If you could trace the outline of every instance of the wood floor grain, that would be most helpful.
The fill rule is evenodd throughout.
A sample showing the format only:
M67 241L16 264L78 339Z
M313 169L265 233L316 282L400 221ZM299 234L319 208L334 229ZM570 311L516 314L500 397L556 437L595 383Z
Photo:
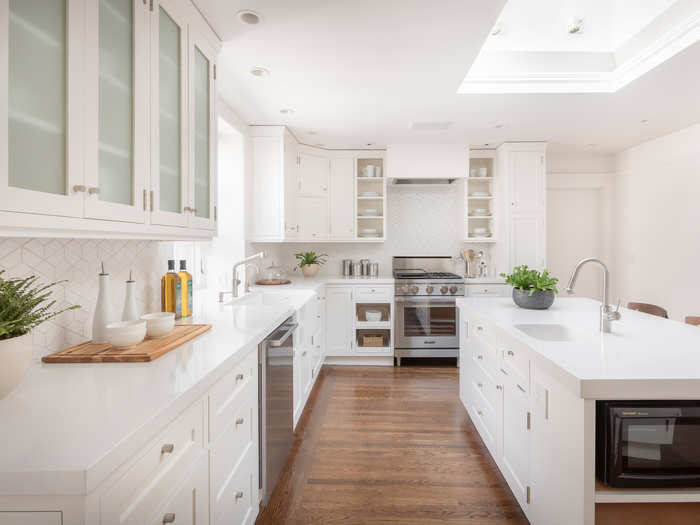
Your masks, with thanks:
M390 524L425 525L441 523L483 525L528 523L469 419L458 397L458 370L453 367L334 367L324 366L298 427L289 460L267 507L263 509L256 523L270 525L297 524Z

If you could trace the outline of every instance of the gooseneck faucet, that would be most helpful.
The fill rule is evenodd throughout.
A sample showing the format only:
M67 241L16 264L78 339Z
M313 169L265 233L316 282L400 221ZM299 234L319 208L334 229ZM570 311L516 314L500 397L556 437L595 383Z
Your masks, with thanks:
M603 271L603 275L602 294L600 312L600 331L604 333L611 333L611 322L621 319L621 315L619 311L619 302L616 310L614 312L609 304L609 272L607 266L599 259L591 257L580 260L573 271L566 289L567 293L574 294L574 287L581 267L588 263L594 263L600 266Z
M257 259L262 260L265 256L265 252L260 252L241 260L233 265L232 272L232 290L229 292L219 292L219 302L223 302L224 294L231 293L234 298L238 297L238 285L242 282L237 277L237 272L239 267L251 264L255 265L253 261ZM246 278L244 293L249 293L249 284Z

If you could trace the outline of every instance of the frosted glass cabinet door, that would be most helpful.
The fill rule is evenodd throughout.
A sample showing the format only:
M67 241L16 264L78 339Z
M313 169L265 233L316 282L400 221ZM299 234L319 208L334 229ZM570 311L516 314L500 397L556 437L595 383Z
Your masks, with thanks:
M190 185L192 193L190 200L190 225L199 228L215 229L216 200L215 184L216 180L215 173L216 145L214 104L215 100L214 73L214 64L215 50L190 27L190 113Z
M0 124L0 210L78 217L82 215L83 194L80 187L83 183L83 174L80 132L81 107L78 103L82 62L79 58L84 15L79 2L70 0L0 0Z
M146 91L147 60L146 55L148 6L141 0L95 0L86 3L87 20L86 51L87 76L86 155L86 194L85 209L87 217L144 223L147 199L144 192L147 162L147 125L146 110L148 97Z
M188 194L187 136L186 132L187 118L186 78L187 66L187 25L178 8L178 4L170 0L160 0L151 14L151 140L152 147L151 166L151 222L155 224L177 226L188 226L187 202Z

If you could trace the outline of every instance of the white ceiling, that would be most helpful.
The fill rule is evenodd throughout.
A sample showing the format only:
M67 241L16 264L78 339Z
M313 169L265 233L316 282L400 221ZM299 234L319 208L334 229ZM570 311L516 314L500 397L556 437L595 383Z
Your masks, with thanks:
M614 94L550 94L486 95L456 94L458 87L500 14L506 0L381 0L194 0L225 43L219 62L219 93L247 122L257 124L287 124L302 142L336 148L352 148L403 142L466 142L473 145L494 144L509 140L547 140L554 150L616 151L700 121L700 43L692 46ZM253 27L241 24L235 15L239 9L253 9L263 17L262 23ZM410 129L411 122L451 122L447 130L415 131ZM270 70L270 77L258 78L248 73L256 65ZM282 115L279 109L294 108L294 114ZM587 0L604 3L610 0Z

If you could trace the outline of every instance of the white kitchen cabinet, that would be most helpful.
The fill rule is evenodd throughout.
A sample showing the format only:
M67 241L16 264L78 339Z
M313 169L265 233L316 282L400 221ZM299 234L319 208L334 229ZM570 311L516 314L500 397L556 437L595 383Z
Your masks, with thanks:
M298 194L305 196L327 197L328 192L330 169L330 161L325 155L300 152L298 164Z
M304 196L298 196L296 203L298 207L297 212L298 235L300 239L309 240L327 240L329 236L328 231L328 201L327 197Z
M329 231L330 239L353 239L355 235L354 179L355 175L354 166L355 162L353 157L331 158L330 171L329 214L330 212Z
M526 265L531 268L544 269L546 265L546 229L544 216L540 213L520 213L512 214L509 220L509 244L510 268L520 265Z
M506 297L510 295L512 290L511 286L504 284L489 284L471 283L467 282L465 286L465 296L470 297Z
M546 191L545 158L545 152L541 146L536 143L534 147L524 146L526 150L515 149L508 152L508 169L509 203L513 213L534 212L541 212L545 211Z
M147 198L145 191L149 157L148 144L148 43L148 24L149 8L138 0L102 0L98 2L86 2L85 69L85 187L84 216L88 218L145 223Z
M326 355L334 356L341 355L347 355L352 352L353 324L354 313L352 291L352 287L344 286L328 286L326 290Z
M154 516L150 521L150 525L161 525L167 523L173 523L179 525L204 525L209 523L209 507L208 503L209 487L209 472L206 457L202 457L193 468L177 491Z
M36 512L4 512L0 511L0 525L62 525L62 519L61 512L44 511Z
M502 460L502 471L521 507L525 507L529 502L529 487L530 451L529 446L531 419L528 391L526 387L519 382L517 377L502 374L503 398Z

